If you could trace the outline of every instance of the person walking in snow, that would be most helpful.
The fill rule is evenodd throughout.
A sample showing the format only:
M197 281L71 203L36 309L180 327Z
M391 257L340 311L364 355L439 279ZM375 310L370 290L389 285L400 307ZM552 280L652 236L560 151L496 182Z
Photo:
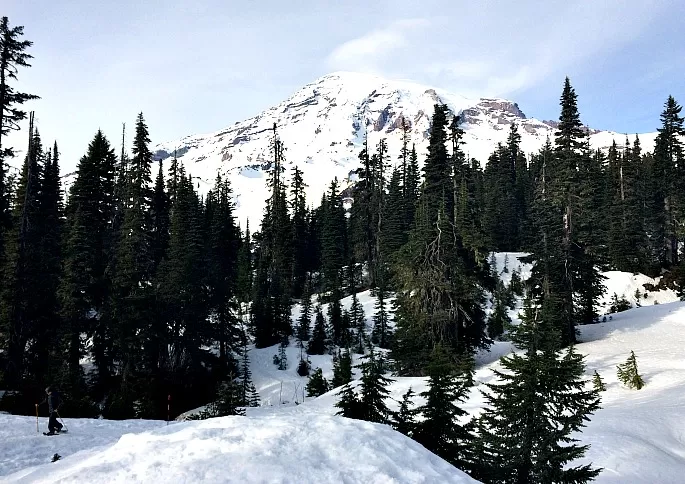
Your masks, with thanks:
M49 416L48 428L49 432L45 435L53 435L61 432L63 426L57 419L59 406L61 403L58 392L51 387L49 385L45 390L46 394L46 398L40 405L46 403L48 404Z

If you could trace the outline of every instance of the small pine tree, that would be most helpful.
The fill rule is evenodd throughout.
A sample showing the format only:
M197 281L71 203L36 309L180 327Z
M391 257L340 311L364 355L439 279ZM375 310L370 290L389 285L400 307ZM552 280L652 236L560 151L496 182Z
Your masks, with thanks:
M511 319L509 316L507 309L507 290L501 280L498 280L496 288L493 297L493 309L488 319L488 334L490 338L496 339L503 335L505 329L511 324Z
M337 394L340 398L334 406L340 409L336 414L347 418L359 419L361 414L360 409L360 404L359 399L351 385L347 382Z
M362 354L364 353L365 341L365 326L366 324L364 310L355 292L352 296L352 302L349 313L350 319L350 326L356 330L355 337L355 352Z
M286 370L288 367L286 348L287 346L287 339L284 339L279 346L278 352L279 353L273 356L273 363L277 366L279 370Z
M241 397L242 390L239 384L234 380L223 383L220 387L217 400L214 404L214 416L245 415L245 411L243 407L242 396Z
M304 290L301 301L301 312L298 321L296 332L297 338L301 346L303 341L309 341L310 337L310 328L312 308L311 301L311 290L309 281L307 281L304 286Z
M306 360L301 352L297 370L298 375L304 377L309 375L310 367L310 363Z
M523 296L524 290L524 286L520 274L518 270L513 270L511 276L509 288L510 292L514 295L519 297Z
M457 405L466 399L469 389L470 376L458 375L446 350L440 345L436 345L431 357L431 361L428 368L429 382L429 389L421 394L427 401L420 409L423 420L417 424L414 433L414 439L432 452L461 469L466 469L470 467L469 447L473 440L472 423L462 424L458 421L468 413Z
M643 388L645 384L641 375L639 374L635 355L633 350L631 353L626 362L617 366L618 369L617 374L619 380L629 388L639 390Z
M324 394L329 390L329 383L324 377L321 368L317 368L309 377L308 382L306 386L307 396L312 397L317 397Z
M382 365L377 359L372 348L369 354L361 358L363 362L357 366L362 372L359 404L360 418L367 421L386 424L390 423L389 417L391 413L385 402L390 392L387 387L393 381L383 375Z
M245 344L243 350L243 356L241 368L241 379L242 387L241 392L244 406L249 407L255 407L259 406L259 395L257 392L253 382L249 363L248 351Z
M618 297L617 293L614 293L611 299L611 304L609 312L612 313L616 313L620 312L625 311L632 308L632 306L628 300L624 296Z
M311 355L323 355L326 349L326 321L320 306L316 310L315 322L312 337L308 344L307 353Z
M606 391L607 388L606 385L597 371L595 370L593 377L593 386L595 390L595 391L600 392Z
M217 395L217 399L200 412L187 416L186 420L203 420L216 417L237 415L244 416L245 414L241 384L230 378L229 381L221 383Z
M348 349L346 349L344 353L339 350L337 354L333 358L333 373L332 386L335 388L346 384L352 381L352 359Z
M409 437L413 437L414 431L417 425L416 420L419 410L413 403L413 399L414 393L411 386L403 396L398 411L393 414L393 428L399 432Z
M636 303L636 307L641 307L642 303L641 305L642 294L639 289L637 287L634 295Z
M389 327L389 316L386 304L387 293L382 283L376 293L376 302L375 307L376 311L373 317L374 325L372 333L372 342L382 348L386 349L390 348L392 338L391 331Z

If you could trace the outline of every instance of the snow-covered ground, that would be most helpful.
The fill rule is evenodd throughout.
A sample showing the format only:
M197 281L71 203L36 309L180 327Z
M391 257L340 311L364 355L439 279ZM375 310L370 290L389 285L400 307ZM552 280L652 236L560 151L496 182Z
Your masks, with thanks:
M17 482L289 482L473 482L412 441L386 427L335 417L338 388L316 399L303 396L307 380L296 373L300 350L293 344L287 349L289 368L281 372L272 362L278 347L250 350L253 379L263 406L248 409L247 417L231 417L198 422L176 422L140 421L68 420L69 434L52 437L35 434L35 418L0 415L0 481ZM586 355L588 379L596 369L609 387L602 395L602 408L591 419L580 440L592 445L585 460L605 469L596 481L600 483L682 483L685 472L685 364L682 354L685 343L685 307L671 291L655 291L640 299L642 307L615 314L606 322L580 327L579 351ZM473 416L483 407L482 383L493 381L499 357L513 350L508 342L499 342L477 356L476 385L464 407ZM606 282L607 292L598 309L604 315L614 292L634 303L635 290L659 282L644 276L609 271ZM616 365L625 361L633 349L646 385L641 391L626 389L616 379ZM525 280L531 268L518 260L524 253L496 254L497 269L506 284L516 269ZM396 378L390 388L393 408L410 386L417 394L427 389L424 378ZM331 355L309 356L313 369L321 367L326 378L332 378ZM375 299L367 292L359 294L371 330ZM54 452L63 456L62 460L50 464ZM293 319L299 315L299 308L294 308ZM351 297L342 303L349 308Z
M24 470L5 477L5 482L31 482L128 483L138 482L153 483L318 483L465 483L476 482L412 440L386 426L337 417L290 412L286 409L277 415L254 417L227 417L191 422L177 422L138 433L127 433L121 422L106 422L113 439L121 435L116 443L89 448L57 462ZM32 453L45 456L43 462L47 462L54 451L71 444L76 435L67 434L49 438L33 436L22 438L23 444L33 444ZM78 431L89 432L84 425ZM13 419L6 423L14 426Z

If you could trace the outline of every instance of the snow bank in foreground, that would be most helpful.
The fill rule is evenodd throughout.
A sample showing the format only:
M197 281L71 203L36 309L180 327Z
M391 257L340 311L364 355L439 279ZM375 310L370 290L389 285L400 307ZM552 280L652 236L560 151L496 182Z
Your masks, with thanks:
M179 423L138 434L125 434L115 444L72 455L57 462L16 473L7 477L7 482L67 482L114 483L152 482L299 483L470 483L477 482L410 439L386 426L325 415L305 415L286 411L279 415L254 417L226 417L200 421ZM73 435L63 435L36 441L67 442ZM121 431L121 422L107 422L113 433Z

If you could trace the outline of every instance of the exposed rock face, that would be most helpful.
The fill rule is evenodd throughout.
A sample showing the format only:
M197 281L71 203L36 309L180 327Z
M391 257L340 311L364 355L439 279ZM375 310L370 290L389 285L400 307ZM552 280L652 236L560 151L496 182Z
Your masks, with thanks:
M420 163L425 158L434 104L447 104L451 115L459 115L464 131L465 153L484 164L499 142L505 142L511 124L516 123L522 138L522 148L525 153L537 152L549 136L553 141L556 123L527 118L515 102L494 98L468 99L460 95L412 82L391 81L374 76L351 73L335 73L323 77L305 86L281 103L253 117L214 133L190 136L158 145L155 149L157 159L169 158L177 149L177 155L198 182L200 192L210 188L218 171L231 181L237 200L237 216L242 220L249 218L260 220L264 201L267 197L265 178L259 171L270 167L270 143L275 122L286 149L285 153L286 177L295 164L304 172L308 203L316 204L334 176L344 185L359 162L358 156L366 140L371 151L382 137L386 139L389 159L393 164L400 153L402 134L402 119L407 121L411 143L415 143ZM613 135L606 132L590 131L602 140L595 145L602 147L609 143ZM649 137L641 137L644 149L651 149ZM617 142L623 142L625 136L617 135Z

